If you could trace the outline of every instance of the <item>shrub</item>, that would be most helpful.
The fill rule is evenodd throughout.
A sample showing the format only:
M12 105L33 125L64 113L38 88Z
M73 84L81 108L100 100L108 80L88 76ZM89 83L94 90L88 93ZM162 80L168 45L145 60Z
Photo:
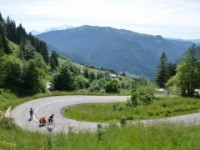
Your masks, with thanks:
M126 123L126 118L124 117L123 116L120 120L120 125L122 126L126 125L127 121Z
M142 104L147 105L151 104L155 98L154 95L154 90L150 87L141 87L134 89L133 93L132 91L131 102L132 106L137 106Z
M103 128L101 124L98 124L97 127L97 135L98 141L101 141L102 139L102 137L104 133Z
M108 93L119 93L120 91L120 87L117 81L118 80L113 80L108 83L107 84L105 88L105 91Z
M10 118L9 118L4 117L0 118L0 127L1 127L5 129L10 129L15 128L15 125L12 119Z

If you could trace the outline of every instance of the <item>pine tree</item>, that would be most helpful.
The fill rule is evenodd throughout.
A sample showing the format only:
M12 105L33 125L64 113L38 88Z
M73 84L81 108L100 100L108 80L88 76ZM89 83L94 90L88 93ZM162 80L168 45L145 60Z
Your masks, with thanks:
M165 86L166 81L167 83L168 75L168 71L167 66L168 68L167 63L167 57L165 53L166 52L163 52L160 57L160 61L158 66L158 70L156 80L157 85L162 88L166 87Z
M4 20L0 11L0 23L3 22L4 22Z
M167 69L168 75L168 79L171 77L176 75L176 64L170 62L169 64L168 62L168 68Z
M7 16L6 27L6 31L8 39L12 41L13 42L18 44L17 41L18 43L17 36L16 26L15 22L8 17Z
M47 47L46 43L42 41L40 41L40 52L43 57L43 59L44 59L46 64L48 64L49 63L49 59Z
M58 68L59 63L58 62L58 57L57 59L58 56L56 52L54 50L51 54L50 59L50 65L52 70L56 70L57 66Z
M20 44L20 42L26 40L27 35L25 30L22 25L21 23L16 29L17 34L17 38L16 39L17 44Z
M1 54L5 53L10 54L11 52L11 51L8 45L8 42L5 35L4 30L2 25L0 23L0 50L1 48L0 52Z

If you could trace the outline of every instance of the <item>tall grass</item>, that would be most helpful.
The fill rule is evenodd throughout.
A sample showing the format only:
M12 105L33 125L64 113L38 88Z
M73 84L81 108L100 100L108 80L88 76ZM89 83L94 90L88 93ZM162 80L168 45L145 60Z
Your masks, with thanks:
M186 127L182 125L172 124L163 124L148 126L139 125L134 125L119 127L113 125L106 129L104 129L101 139L99 139L97 133L91 133L87 132L85 133L81 132L77 134L71 132L68 134L50 134L32 133L20 130L21 129L16 128L9 130L4 129L0 126L0 149L11 149L24 150L28 149L30 150L35 149L40 150L44 149L61 150L107 150L119 150L123 149L134 150L142 149L147 150L151 149L156 150L162 150L169 149L173 150L177 149L184 150L198 150L200 147L200 126L194 126Z

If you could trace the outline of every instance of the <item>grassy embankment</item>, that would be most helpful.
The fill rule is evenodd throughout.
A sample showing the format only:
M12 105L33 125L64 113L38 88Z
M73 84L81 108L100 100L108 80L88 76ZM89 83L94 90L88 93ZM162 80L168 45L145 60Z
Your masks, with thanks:
M124 118L128 120L148 119L164 117L174 116L192 113L200 112L200 100L198 99L193 98L171 97L167 97L165 98L159 98L153 102L153 104L147 106L143 105L142 105L135 107L127 106L127 102L117 103L92 104L83 104L74 106L70 108L65 111L65 116L78 120L91 121L115 121Z
M181 125L163 124L162 125L144 126L140 125L128 126L120 127L112 126L97 133L77 133L79 134L71 133L67 134L69 135L61 134L49 134L45 135L40 133L32 133L21 130L17 128L9 129L5 129L0 126L0 149L4 149L9 150L9 149L26 150L26 149L33 150L35 149L40 150L50 149L55 150L95 150L93 149L101 150L103 149L108 150L132 149L130 150L139 149L152 149L157 150L168 149L175 150L173 149L188 150L199 150L200 146L200 126L192 126L186 127Z

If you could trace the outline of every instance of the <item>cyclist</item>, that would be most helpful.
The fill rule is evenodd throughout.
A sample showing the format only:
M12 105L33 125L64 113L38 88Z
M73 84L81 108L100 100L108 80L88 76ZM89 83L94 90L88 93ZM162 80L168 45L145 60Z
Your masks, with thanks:
M51 125L53 122L54 114L53 114L49 117L48 121Z
M39 124L43 126L46 125L46 120L44 116L42 116L39 120Z
M34 118L33 117L33 109L31 107L29 112L30 114L30 119Z

